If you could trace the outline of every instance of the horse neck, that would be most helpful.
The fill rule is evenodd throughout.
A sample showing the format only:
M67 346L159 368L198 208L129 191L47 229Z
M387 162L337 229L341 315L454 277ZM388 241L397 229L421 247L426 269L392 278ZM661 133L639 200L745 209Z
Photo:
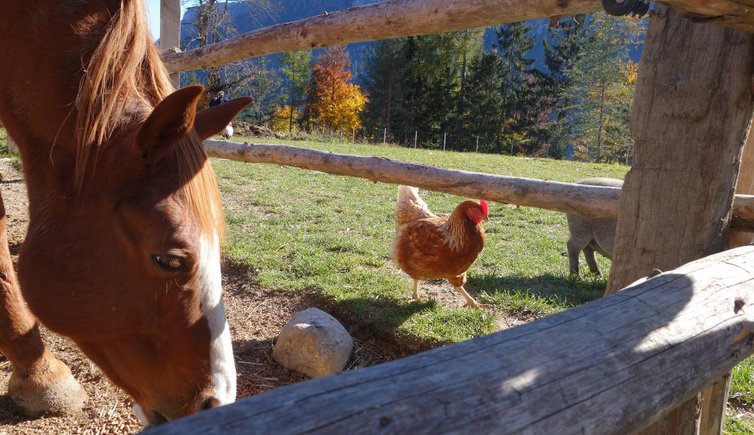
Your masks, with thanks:
M83 2L28 0L21 2L14 0L0 0L0 41L0 59L12 59L12 62L0 62L0 119L18 145L24 165L24 171L29 187L30 202L34 205L38 192L46 192L43 196L49 196L49 192L69 190L71 175L76 163L77 142L75 136L77 113L75 105L84 68L103 35L112 14L120 3L116 0ZM141 116L141 108L133 107L134 119ZM127 117L120 122L127 123L132 121Z

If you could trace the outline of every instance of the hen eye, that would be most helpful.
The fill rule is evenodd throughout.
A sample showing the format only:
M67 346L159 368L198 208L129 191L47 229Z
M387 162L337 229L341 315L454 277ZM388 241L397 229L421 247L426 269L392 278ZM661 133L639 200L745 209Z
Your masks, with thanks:
M152 255L151 257L154 264L158 267L164 271L173 273L182 272L186 271L188 268L186 259L175 255L169 254L161 254L159 255Z

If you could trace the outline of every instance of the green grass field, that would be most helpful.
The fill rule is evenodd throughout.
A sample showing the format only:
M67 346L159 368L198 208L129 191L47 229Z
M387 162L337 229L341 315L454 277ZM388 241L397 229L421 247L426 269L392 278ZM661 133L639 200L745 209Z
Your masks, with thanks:
M444 307L431 301L412 303L409 299L412 281L391 264L389 250L393 234L396 186L275 165L247 164L216 160L213 165L220 178L229 227L226 255L231 261L253 268L256 285L283 291L314 290L337 304L347 306L354 316L381 331L393 331L410 339L443 343L463 340L499 329L496 312ZM568 263L565 251L567 232L565 216L561 213L531 208L517 208L493 202L490 207L490 222L484 226L489 237L485 249L469 273L468 289L482 302L491 303L507 314L528 319L572 307L601 296L605 279L572 280L568 276ZM385 156L401 160L481 172L567 181L593 176L623 177L628 167L485 155L418 150L381 146L305 143L307 147L342 153ZM463 199L453 195L424 192L425 199L435 213L448 213ZM602 261L602 271L608 271L609 263Z
M488 236L487 246L469 273L468 289L479 301L494 304L493 310L475 310L452 307L425 299L421 303L410 302L411 280L391 264L388 251L392 239L396 186L274 165L248 164L215 159L213 164L220 181L228 227L225 255L229 262L248 272L248 284L284 292L314 292L354 322L407 343L420 343L419 349L462 340L489 333L510 325L500 319L516 319L518 323L570 308L600 297L607 281L582 273L582 279L569 278L565 244L568 236L565 215L533 208L518 208L496 203L490 203L490 222L485 225ZM549 160L336 143L298 142L298 146L347 154L382 156L410 162L496 174L565 181L598 176L622 178L628 170L627 166L608 165ZM731 384L730 405L723 432L733 435L754 433L754 360L749 358L734 369ZM449 213L462 199L452 195L422 192L431 209L437 213ZM0 129L0 155L8 156L4 130ZM609 261L598 256L601 271L609 271ZM447 283L437 281L429 284L451 289ZM450 289L448 294L460 300Z
M566 252L567 228L565 214L532 208L519 208L497 203L490 204L490 222L484 226L488 235L486 248L469 272L468 290L481 302L494 304L494 310L476 310L451 307L425 299L421 303L410 302L411 280L390 263L389 248L393 233L396 186L371 181L267 164L246 164L216 159L212 162L219 177L229 229L225 252L227 260L250 269L249 279L255 285L284 292L316 292L356 322L406 341L435 345L463 340L501 329L501 318L529 320L586 303L601 296L607 280L586 274L582 265L582 279L569 278ZM410 149L394 147L338 143L298 142L297 146L346 154L380 156L441 167L569 182L595 176L623 178L629 167L624 166L488 155ZM746 411L754 402L753 362L747 359L734 373L731 394L737 407ZM421 191L433 212L448 213L463 199L453 195ZM746 416L733 416L726 419L726 433L736 434L754 430ZM600 268L605 274L609 271L609 261L598 256ZM440 281L429 285L452 287Z

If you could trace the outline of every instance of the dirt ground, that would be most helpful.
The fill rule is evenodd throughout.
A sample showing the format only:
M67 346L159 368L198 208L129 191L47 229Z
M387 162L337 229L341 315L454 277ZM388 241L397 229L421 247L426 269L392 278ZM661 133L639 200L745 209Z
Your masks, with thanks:
M280 329L293 314L305 308L314 306L332 312L327 305L314 294L284 294L271 292L248 285L249 271L227 262L223 265L224 275L225 303L231 330L238 374L238 397L241 398L302 380L306 377L279 367L271 358L272 347ZM7 395L0 396L0 434L37 434L70 433L81 434L134 433L141 429L131 410L132 402L126 395L111 384L94 364L90 363L71 341L43 330L45 342L59 358L66 362L90 396L84 410L75 416L49 416L33 419L23 417ZM15 257L24 238L28 222L26 192L21 173L11 159L0 159L0 185L9 221L9 239L12 253ZM371 365L405 356L427 348L428 344L401 344L388 337L375 337L367 331L355 327L334 312L349 329L355 340L355 350L347 368L352 369ZM442 300L449 305L463 304L456 294L439 287L425 289L426 295ZM0 392L5 393L11 372L11 365L0 356Z

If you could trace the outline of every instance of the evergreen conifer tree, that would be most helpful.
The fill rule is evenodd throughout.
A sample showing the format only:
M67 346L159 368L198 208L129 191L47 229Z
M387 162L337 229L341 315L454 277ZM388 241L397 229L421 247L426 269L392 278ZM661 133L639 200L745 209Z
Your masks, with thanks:
M286 112L288 116L288 127L287 129L289 133L293 131L294 124L299 119L294 119L300 105L304 103L307 86L310 80L311 74L311 51L285 52L281 61L281 71L285 81L284 88L287 93L287 104L289 108Z
M377 42L372 53L367 62L367 77L365 81L365 89L369 97L365 112L365 125L369 128L385 128L392 137L395 127L405 125L406 111L404 104L406 89L406 82L405 77L409 64L407 42L405 38Z
M503 66L501 57L494 53L485 53L470 64L467 88L468 107L464 115L467 134L473 138L479 137L479 152L495 152L500 153L502 149L501 138L501 119L500 115L503 111L503 96L501 92L503 77Z
M533 89L538 76L535 72L534 60L526 57L535 44L528 25L524 22L500 25L496 30L496 41L495 48L502 59L502 84L501 91L503 98L503 109L501 114L502 136L505 146L510 153L526 153L531 150L531 128L538 118L536 108L532 107L535 94Z
M549 70L543 84L543 101L551 111L546 121L545 130L549 147L548 155L561 158L569 144L572 124L568 117L568 108L574 105L568 92L572 84L573 65L580 56L582 46L586 44L590 35L586 30L586 14L560 18L555 25L548 28L548 38L544 39L545 64Z
M629 86L635 69L629 63L629 47L633 40L636 29L635 23L620 18L610 17L602 13L592 15L587 31L589 35L571 69L572 80L566 96L571 102L568 117L571 127L565 136L576 149L577 157L587 160L612 161L617 159L625 147L630 145L631 140L628 128L628 116L633 97L633 85Z

